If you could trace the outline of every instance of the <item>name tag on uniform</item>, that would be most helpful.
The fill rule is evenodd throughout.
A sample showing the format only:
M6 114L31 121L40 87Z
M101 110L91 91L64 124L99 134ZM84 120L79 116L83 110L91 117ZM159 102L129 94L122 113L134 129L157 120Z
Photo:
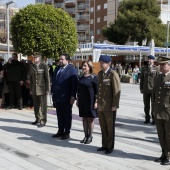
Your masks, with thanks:
M44 69L40 69L39 68L38 73L43 73L44 71Z

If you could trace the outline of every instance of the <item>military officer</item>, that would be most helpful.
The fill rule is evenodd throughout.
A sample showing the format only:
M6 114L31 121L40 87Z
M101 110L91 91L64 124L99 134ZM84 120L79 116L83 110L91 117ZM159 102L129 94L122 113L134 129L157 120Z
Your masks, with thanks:
M109 154L113 151L114 147L115 129L116 112L119 107L120 91L121 91L120 86L120 80L118 74L110 68L111 61L111 57L109 56L100 56L100 60L99 58L101 69L102 69L98 74L98 97L97 101L98 105L98 113L102 136L102 147L98 148L98 151L105 151L105 154Z
M155 119L157 130L158 135L160 144L162 149L162 153L161 157L156 159L155 162L159 162L163 165L169 165L170 163L169 158L170 160L170 55L169 57L165 57L163 56L158 58L158 61L160 65L160 70L162 73L155 78L153 92L153 108Z
M159 74L159 70L157 66L155 65L154 64L155 57L151 55L149 55L148 58L148 65L146 65L143 67L142 68L140 80L140 91L143 95L144 109L145 115L145 119L144 124L150 123L150 118L152 116L152 124L155 124L155 122L151 105L152 95L153 85L155 76ZM151 108L151 116L150 115L150 106Z
M46 126L45 125L47 121L47 94L49 93L50 87L50 82L48 68L46 64L41 62L41 58L42 58L41 54L37 53L34 53L34 65L33 63L30 67L30 75L29 73L30 81L30 92L32 96L33 99L34 111L35 116L36 120L31 124L36 125L36 124L40 127ZM40 112L41 109L41 114Z

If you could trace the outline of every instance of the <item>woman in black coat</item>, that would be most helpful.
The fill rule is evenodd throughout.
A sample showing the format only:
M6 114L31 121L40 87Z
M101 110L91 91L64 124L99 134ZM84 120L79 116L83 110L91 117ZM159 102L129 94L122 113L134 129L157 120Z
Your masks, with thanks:
M79 82L77 100L77 105L79 109L79 116L82 117L84 133L85 135L84 139L81 141L79 142L83 143L88 144L92 142L92 134L94 126L94 118L98 117L97 116L97 111L96 113L97 105L97 76L93 74L93 66L91 61L83 61L82 63L82 67L83 75L80 77Z

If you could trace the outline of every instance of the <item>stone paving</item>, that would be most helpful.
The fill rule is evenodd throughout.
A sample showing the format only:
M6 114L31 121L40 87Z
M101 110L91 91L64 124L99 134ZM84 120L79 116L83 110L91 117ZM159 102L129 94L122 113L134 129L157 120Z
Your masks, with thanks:
M145 125L143 124L144 118L142 96L139 92L139 85L129 84L122 84L122 90L120 104L120 108L117 113L115 150L109 155L105 155L104 152L97 152L97 148L101 146L101 138L100 127L97 118L95 121L95 126L92 143L88 145L80 144L80 140L84 137L81 119L79 117L77 108L74 104L73 111L73 120L71 134L71 138L67 140L54 139L50 136L57 132L57 121L54 109L49 108L48 115L48 121L45 127L41 128L31 125L31 122L34 121L34 116L33 111L25 109L21 111L16 109L8 110L0 110L0 170L57 170L126 170L170 170L170 166L162 166L158 163L155 163L153 160L161 155L161 151L155 126L150 124Z

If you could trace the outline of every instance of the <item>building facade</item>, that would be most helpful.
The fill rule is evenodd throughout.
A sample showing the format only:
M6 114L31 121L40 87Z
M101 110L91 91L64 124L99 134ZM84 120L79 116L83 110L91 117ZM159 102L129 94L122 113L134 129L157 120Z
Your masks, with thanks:
M45 0L35 0L35 4L39 3L43 3L41 4L45 3Z
M7 39L7 18L6 7L4 6L0 6L0 43L6 43ZM9 18L11 18L15 13L19 11L19 9L17 8L10 7L9 10Z

